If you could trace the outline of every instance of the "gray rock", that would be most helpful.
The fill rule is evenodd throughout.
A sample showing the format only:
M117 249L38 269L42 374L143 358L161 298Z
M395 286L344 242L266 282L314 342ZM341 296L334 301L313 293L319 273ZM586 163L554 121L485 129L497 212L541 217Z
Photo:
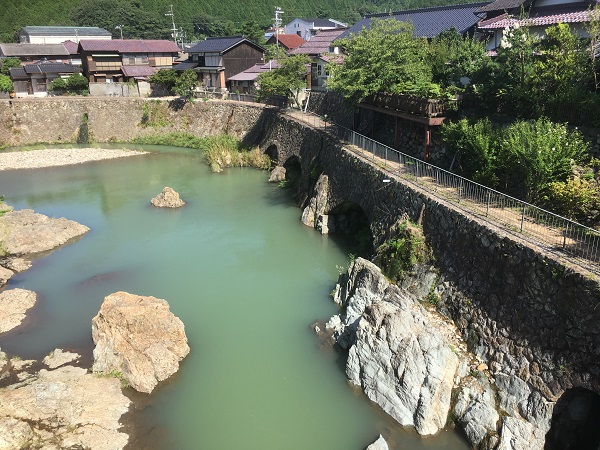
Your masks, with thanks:
M31 261L22 258L16 257L10 257L2 260L1 265L15 272L22 272L29 269L32 265Z
M323 234L329 234L335 232L335 223L332 216L326 215L320 215L317 217L317 221L315 225L316 230Z
M368 446L366 450L389 450L388 444L387 443L383 437L383 436L379 435L379 438L373 443Z
M66 366L50 371L42 369L38 374L22 377L25 381L0 390L0 449L39 448L91 448L101 450L121 450L128 441L127 435L119 431L120 427L119 420L128 409L130 402L122 393L119 380L107 377L100 378L88 373L86 369Z
M310 227L315 227L319 216L324 215L327 209L329 198L329 179L327 175L321 174L316 183L314 189L314 193L310 200L308 206L303 210L301 222Z
M63 365L67 364L80 358L81 357L77 353L67 352L60 349L56 349L49 355L45 357L43 361L46 365L52 369L54 369Z
M32 291L17 288L15 289L6 290L0 293L0 333L6 332L20 325L25 318L25 312L32 307L33 307L36 301L36 294Z
M286 176L286 169L282 166L276 166L271 172L269 177L268 182L273 183L278 183L285 180Z
M535 426L531 423L516 417L508 416L504 417L500 435L500 441L497 450L543 450L545 442L545 432Z
M21 255L38 253L53 249L87 232L89 228L76 222L63 218L50 218L44 215L36 213L32 210L26 210L13 211L0 216L0 242L3 242L5 252L9 255Z
M158 195L151 200L151 204L156 207L177 208L183 206L185 203L180 197L178 193L169 187L165 187Z
M125 292L117 292L106 297L98 314L92 320L92 337L95 344L93 371L106 374L117 373L130 383L133 388L140 392L150 393L159 382L168 378L178 370L180 361L189 353L189 349L183 323L170 312L168 303L161 299L130 294Z
M500 417L495 407L495 396L488 380L484 377L477 379L470 377L469 382L462 386L458 391L456 402L454 408L454 413L457 421L461 426L470 442L474 448L480 448L481 443L489 436L497 434L498 430L498 422Z
M14 274L14 272L4 267L0 266L0 287L4 286L10 279Z

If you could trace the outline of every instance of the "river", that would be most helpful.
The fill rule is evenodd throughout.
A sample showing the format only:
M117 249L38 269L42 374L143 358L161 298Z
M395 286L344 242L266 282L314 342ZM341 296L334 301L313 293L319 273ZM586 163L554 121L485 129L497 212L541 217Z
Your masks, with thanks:
M0 172L0 192L16 209L29 208L54 217L67 217L92 228L83 238L35 261L31 269L12 278L8 286L35 290L39 300L23 327L0 338L2 351L37 360L56 348L71 349L84 354L84 364L91 364L91 318L97 313L105 296L119 290L167 299L174 314L184 321L191 351L175 376L163 383L149 396L128 391L136 407L127 417L127 430L135 430L129 449L275 450L294 449L360 450L383 434L392 449L432 449L463 450L469 448L455 431L445 431L433 438L422 439L411 430L399 426L346 381L343 356L320 342L310 325L338 312L329 295L337 279L339 268L347 265L346 248L331 237L321 235L300 223L300 212L286 191L266 182L266 173L250 169L230 169L221 174L212 174L195 152L183 149L150 147L151 155L54 168ZM177 210L154 209L148 202L166 186L174 188L188 204Z

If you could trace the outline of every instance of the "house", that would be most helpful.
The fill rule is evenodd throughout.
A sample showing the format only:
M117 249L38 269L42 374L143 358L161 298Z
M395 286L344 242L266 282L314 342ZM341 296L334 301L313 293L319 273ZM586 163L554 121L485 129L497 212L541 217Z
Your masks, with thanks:
M443 31L454 27L461 35L472 35L476 28L476 24L481 20L482 16L476 13L489 2L480 3L463 4L399 11L390 13L370 14L366 16L347 30L339 39L347 38L358 33L364 29L369 29L374 19L382 19L392 18L398 21L409 22L414 26L414 36L432 39Z
M176 70L181 71L193 68L197 73L201 84L208 89L221 92L227 89L229 78L259 63L264 63L264 48L241 36L231 36L227 37L220 37L208 38L196 44L188 50L189 57L187 61L176 66Z
M107 83L128 81L147 77L159 69L173 67L173 62L178 56L180 49L173 41L165 40L80 40L78 50L81 55L84 75L89 79L90 83Z
M79 73L79 68L71 64L45 61L39 63L27 64L18 68L9 68L9 74L13 84L14 90L16 97L25 97L30 96L43 97L48 95L48 87L52 80L62 77L65 78L74 73Z
M320 31L327 30L332 30L340 28L345 28L349 25L345 23L331 19L309 19L297 18L284 26L284 30L285 34L295 34L301 37L305 40L308 41Z
M60 62L70 62L71 58L71 54L62 43L54 44L33 44L25 43L21 44L9 43L2 43L0 46L0 58L18 58L23 63L29 63L45 59L49 61Z
M479 22L478 29L489 37L487 49L493 51L500 45L505 28L517 25L529 27L530 33L541 38L545 37L545 31L548 27L560 23L566 23L578 36L584 38L588 36L584 25L589 22L591 9L596 3L595 1L559 0L497 0L478 9L477 13L485 15L485 19Z
M334 41L347 31L346 27L337 29L320 31L309 41L300 46L288 52L291 55L303 54L308 55L311 59L311 73L309 87L313 90L324 90L328 75L326 71L327 64L332 63L340 63L344 60L340 53L339 47L335 45Z
M296 34L274 34L267 40L266 45L274 44L273 45L279 44L286 52L294 49L300 46L306 42L303 38Z
M258 63L243 71L230 77L226 80L230 85L230 91L245 94L254 94L256 91L258 76L262 73L279 68L279 65L274 59L266 63Z
M68 40L78 43L82 39L91 40L108 40L112 39L112 34L105 29L96 27L44 26L26 26L21 29L19 33L19 43L42 44L58 44Z

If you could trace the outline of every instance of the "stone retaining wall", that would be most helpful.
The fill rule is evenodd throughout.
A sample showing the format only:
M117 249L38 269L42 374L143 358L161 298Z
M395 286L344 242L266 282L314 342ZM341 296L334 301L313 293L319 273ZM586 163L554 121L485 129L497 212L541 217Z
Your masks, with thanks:
M315 195L314 187L320 176L327 176L327 201L321 208L326 215L341 205L350 203L361 207L369 221L376 243L381 243L394 223L405 213L414 221L421 219L426 238L434 253L434 276L427 289L437 293L440 299L438 309L454 320L472 350L485 360L493 373L517 376L550 401L556 401L568 388L580 386L600 394L600 284L597 277L567 265L557 257L540 251L475 218L468 217L445 202L431 198L417 187L395 181L382 183L389 176L377 167L343 149L341 145L322 131L308 128L293 119L279 115L276 109L244 103L215 101L168 105L139 99L44 99L3 102L0 112L0 144L24 145L42 142L74 142L85 113L93 139L99 142L117 141L126 142L138 136L176 131L184 131L200 136L227 132L263 149L276 148L280 166L294 156L303 170L297 203L304 208ZM151 116L144 125L143 116Z

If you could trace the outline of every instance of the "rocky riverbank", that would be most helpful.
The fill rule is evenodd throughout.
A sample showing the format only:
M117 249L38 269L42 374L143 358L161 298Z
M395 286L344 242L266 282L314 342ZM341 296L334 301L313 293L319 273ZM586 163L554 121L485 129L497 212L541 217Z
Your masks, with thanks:
M378 267L359 257L340 278L334 294L335 301L344 309L342 314L333 317L326 325L338 345L348 350L346 373L351 383L360 386L371 400L403 425L412 425L422 435L434 434L453 422L462 429L475 449L543 449L546 435L550 427L554 404L517 377L500 372L491 374L485 365L469 352L458 331L451 322L438 314L433 307L429 309L408 292L388 282Z

